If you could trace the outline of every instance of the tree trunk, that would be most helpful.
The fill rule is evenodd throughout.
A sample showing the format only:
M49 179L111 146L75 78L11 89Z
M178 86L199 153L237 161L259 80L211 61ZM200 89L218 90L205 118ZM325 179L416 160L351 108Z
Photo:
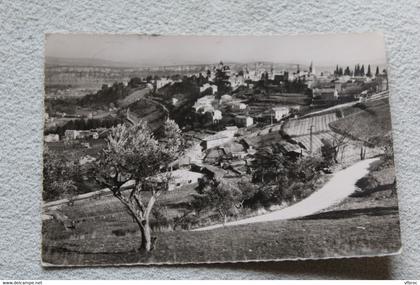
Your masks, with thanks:
M153 194L148 203L146 210L144 214L144 218L141 222L140 228L141 232L142 240L141 245L141 249L146 251L148 252L152 250L153 248L151 233L151 227L150 229L149 219L151 212L156 200L156 196L154 195Z
M338 158L339 149L338 145L335 149L334 147L333 156L334 163L338 163L337 156Z
M118 198L128 209L138 225L141 233L141 244L140 249L148 252L153 249L156 238L151 236L151 230L149 222L149 218L153 207L156 201L157 196L154 192L148 203L146 208L144 209L142 205L137 205L141 202L137 200L137 204L135 204L135 198L130 197L131 200L129 200L120 194L120 192L114 192L114 196Z
M148 252L152 250L152 242L151 231L150 226L148 222L143 222L141 226L140 227L141 235L142 241L141 239L141 244L140 249Z

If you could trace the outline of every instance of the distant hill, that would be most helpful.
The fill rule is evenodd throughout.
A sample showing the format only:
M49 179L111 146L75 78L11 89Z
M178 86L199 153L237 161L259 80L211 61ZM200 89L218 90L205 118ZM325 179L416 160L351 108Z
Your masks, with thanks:
M52 57L48 56L46 57L45 58L45 64L48 66L75 66L108 67L133 67L129 63L113 61L101 59L91 58L70 58Z

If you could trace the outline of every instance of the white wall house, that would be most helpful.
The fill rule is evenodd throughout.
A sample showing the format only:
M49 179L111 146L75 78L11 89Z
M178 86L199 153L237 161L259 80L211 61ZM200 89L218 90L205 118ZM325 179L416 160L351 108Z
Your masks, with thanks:
M214 110L213 115L213 122L217 122L221 120L222 118L222 112L219 110Z
M276 107L272 108L273 113L275 121L280 121L282 118L288 114L289 114L289 107L281 106L283 107Z
M240 115L235 117L235 123L240 127L248 127L253 125L253 118L249 116L246 116Z
M247 107L248 106L244 103L240 102L232 102L231 106L232 110L237 110L235 111L241 110L245 110Z
M217 93L218 89L218 87L217 86L213 84L206 83L201 87L200 88L200 92L203 92L209 88L213 89L212 90L212 94L213 94Z
M44 141L47 142L58 142L59 140L59 135L57 134L51 134L44 136Z
M207 95L209 96L205 96L198 99L197 100L193 106L196 112L200 109L208 110L210 106L212 110L212 104L215 100L215 96L213 95Z

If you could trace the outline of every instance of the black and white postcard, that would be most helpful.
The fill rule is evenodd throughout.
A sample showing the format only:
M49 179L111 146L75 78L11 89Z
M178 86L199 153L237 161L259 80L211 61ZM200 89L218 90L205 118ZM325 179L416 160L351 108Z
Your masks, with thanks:
M270 261L392 255L399 253L401 246L388 84L388 73L383 36L379 33L279 36L154 36L130 34L47 34L45 44L45 91L42 229L42 261L44 266L85 266L208 263Z

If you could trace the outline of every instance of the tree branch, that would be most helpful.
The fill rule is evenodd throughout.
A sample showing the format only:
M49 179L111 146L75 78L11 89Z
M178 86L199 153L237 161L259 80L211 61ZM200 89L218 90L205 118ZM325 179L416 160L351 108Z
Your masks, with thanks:
M133 199L135 202L140 211L143 213L145 212L145 207L141 200L140 190L139 187L140 187L138 183L132 191L131 191L130 195L130 199Z

